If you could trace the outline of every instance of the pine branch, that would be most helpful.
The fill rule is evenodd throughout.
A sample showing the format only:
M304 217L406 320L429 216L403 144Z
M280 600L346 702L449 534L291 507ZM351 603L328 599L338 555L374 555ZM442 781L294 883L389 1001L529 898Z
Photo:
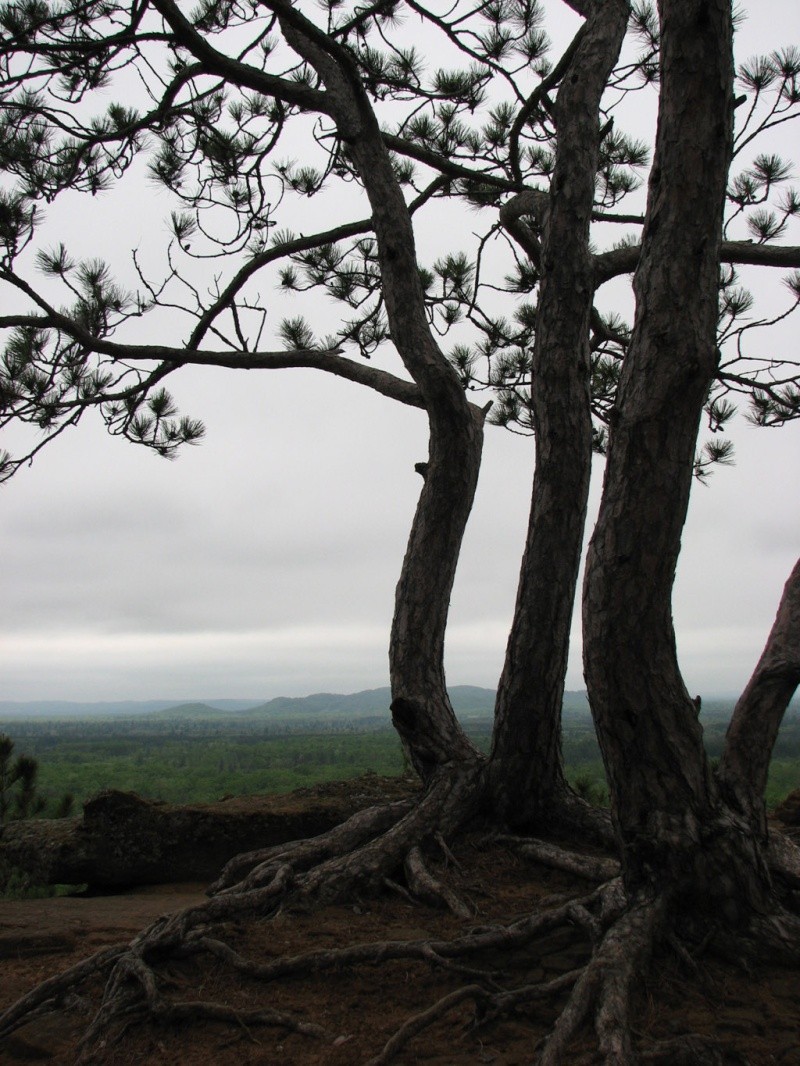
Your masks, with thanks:
M519 140L524 127L545 97L547 93L559 83L568 69L579 47L584 34L585 23L580 28L551 72L534 90L518 113L510 130L508 148L510 167L515 181L522 186L523 180L519 158Z
M213 48L185 17L173 0L152 0L154 6L174 32L176 40L184 47L204 66L205 70L243 88L247 88L289 104L308 110L329 114L329 105L324 92L269 74L257 68L233 59Z
M492 187L505 192L519 191L519 186L515 183L490 172L475 170L456 163L450 158L393 134L382 132L382 138L387 147L393 151L423 163L446 176Z

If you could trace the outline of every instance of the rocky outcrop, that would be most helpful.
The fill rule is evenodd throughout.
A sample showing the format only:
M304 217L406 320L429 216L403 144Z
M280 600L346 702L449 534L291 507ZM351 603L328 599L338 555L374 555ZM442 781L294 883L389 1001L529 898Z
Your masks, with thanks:
M56 820L36 819L7 824L0 835L0 870L21 869L31 881L44 884L84 884L103 889L215 878L227 861L238 853L322 833L365 807L410 794L416 786L409 779L383 778L369 774L355 780L299 790L287 795L235 798L214 803L180 806L146 800L135 794L109 790L97 794L84 805L82 817Z

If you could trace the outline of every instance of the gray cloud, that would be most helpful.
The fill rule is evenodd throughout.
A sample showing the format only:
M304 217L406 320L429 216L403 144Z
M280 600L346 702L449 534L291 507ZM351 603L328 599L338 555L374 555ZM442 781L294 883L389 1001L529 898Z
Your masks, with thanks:
M356 387L309 372L251 373L186 368L176 375L173 390L182 410L207 421L208 440L172 465L107 436L91 419L45 452L3 490L0 499L0 600L0 682L5 698L267 697L326 689L346 691L385 683L387 646L394 590L421 481L412 468L427 455L424 417ZM681 657L691 689L733 691L741 686L761 650L800 541L800 425L769 433L736 424L737 465L693 492L673 606ZM478 496L453 597L446 663L451 682L494 685L499 673L513 606L532 481L532 443L490 428ZM65 196L48 212L54 240L67 236L87 255L107 255L124 275L130 248L139 247L143 262L155 265L164 227L143 234L140 213L129 210L143 184L135 169L120 191L92 200L93 227L75 227L87 210L85 198ZM796 3L763 3L744 29L744 54L774 46L774 25L790 40L800 27ZM445 211L421 236L422 256L428 260L452 244L453 221ZM166 315L142 322L145 339L178 338L186 326ZM582 687L579 629L576 620L568 687ZM787 328L764 343L797 347L794 328ZM319 303L320 332L329 327L331 306ZM595 509L603 472L598 460L592 496ZM169 210L168 198L149 189L160 212ZM315 203L309 202L308 226L314 225ZM278 317L296 310L274 304Z
M421 420L390 409L374 420L374 403L354 389L347 423L328 410L310 437L292 427L291 448L305 457L296 467L275 462L280 443L257 427L258 400L246 398L242 382L228 384L238 396L236 425L218 422L207 444L170 465L88 429L52 451L5 488L0 523L5 562L1 578L5 638L0 673L7 698L147 696L209 693L265 696L330 688L355 689L385 682L387 645L394 589L420 483L412 464L425 454ZM745 428L738 434L739 466L717 472L709 488L694 488L676 589L675 612L681 654L691 688L733 691L741 685L762 647L797 546L798 502L790 488L800 480L800 426L771 434ZM532 443L490 429L481 483L452 605L446 664L451 681L495 684L502 662L526 522L532 472ZM258 436L259 469L254 475L239 442L252 433ZM568 686L582 686L577 626ZM596 507L603 467L598 461L592 495ZM277 379L269 383L273 394L293 387Z

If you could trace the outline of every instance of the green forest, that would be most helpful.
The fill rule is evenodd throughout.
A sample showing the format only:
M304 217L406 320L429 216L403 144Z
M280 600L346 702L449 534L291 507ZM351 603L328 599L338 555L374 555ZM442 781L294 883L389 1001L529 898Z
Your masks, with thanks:
M295 719L265 722L229 715L212 720L158 715L126 719L64 720L16 720L0 724L0 732L11 736L17 753L33 757L39 764L38 793L47 802L39 816L53 817L65 793L73 795L77 806L93 794L107 788L135 791L144 797L175 803L209 802L225 797L283 792L320 782L346 779L371 771L384 775L397 775L407 769L398 737L385 718ZM568 777L586 797L603 804L607 801L603 766L590 716L586 713L565 715L563 741ZM767 796L768 806L773 807L795 788L800 788L800 715L795 707L787 715L775 747ZM709 701L703 715L707 748L712 759L719 754L732 707L724 701ZM470 719L466 731L484 751L490 743L491 718Z

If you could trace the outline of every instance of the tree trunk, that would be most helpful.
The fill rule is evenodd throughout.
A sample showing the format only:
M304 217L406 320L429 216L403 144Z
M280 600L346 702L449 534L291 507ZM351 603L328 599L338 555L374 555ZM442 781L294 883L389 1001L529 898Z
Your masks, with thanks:
M472 506L480 467L484 413L467 401L457 376L434 339L427 319L411 220L376 119L358 73L346 50L323 34L288 4L276 5L287 42L319 72L340 135L364 185L372 210L381 270L382 289L391 336L405 366L419 388L428 414L430 431L428 464L397 589L389 655L393 720L415 769L426 781L442 764L483 759L458 724L447 693L443 662L445 632L451 592L465 528Z
M731 155L733 94L731 7L729 0L661 0L661 80L659 118L640 262L634 280L636 307L634 330L620 380L599 518L589 551L584 591L584 656L589 695L612 796L612 813L623 856L623 872L628 891L664 892L687 905L735 923L765 900L769 882L758 843L746 823L719 800L705 755L700 724L678 668L671 608L671 593L689 496L699 422L717 362L716 333L721 231L726 182Z
M568 794L561 752L561 716L574 598L581 557L592 457L592 427L589 400L590 349L589 331L594 289L589 237L600 145L600 101L624 38L630 6L621 0L596 5L582 32L582 38L559 89L556 105L557 151L550 198L539 195L544 204L542 248L533 252L539 260L541 275L532 375L532 398L536 453L531 511L513 621L497 698L490 776L493 803L502 817L517 825L552 816Z
M464 532L472 506L480 464L483 420L467 409L464 420L442 419L434 408L429 410L430 438L429 461L397 587L389 653L393 721L418 772L426 779L437 766L452 761L474 761L479 755L457 722L447 693L444 669L444 644L451 593Z
M725 794L751 822L765 841L767 831L764 797L770 760L777 735L786 709L800 681L800 560L797 561L785 586L775 621L761 657L749 682L736 705L727 734L722 758L717 776Z

